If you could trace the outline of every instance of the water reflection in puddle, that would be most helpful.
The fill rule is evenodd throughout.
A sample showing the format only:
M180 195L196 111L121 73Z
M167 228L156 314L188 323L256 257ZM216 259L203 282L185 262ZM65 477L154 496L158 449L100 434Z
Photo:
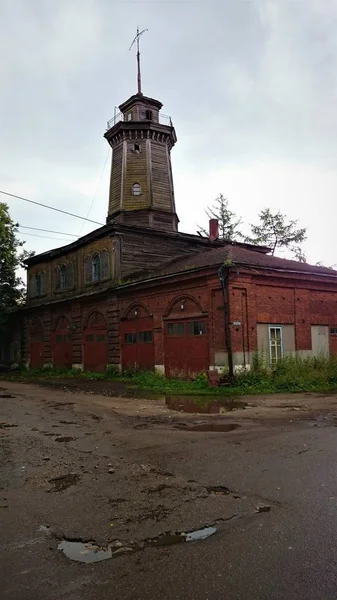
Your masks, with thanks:
M165 534L156 538L147 541L147 545L151 546L158 547L166 546L184 542L197 541L201 541L211 536L217 531L216 527L204 527L204 528L186 533L181 533Z
M77 542L67 541L63 540L58 546L59 550L64 552L64 553L70 560L88 563L98 562L112 558L112 551L110 547L104 548L98 546L91 542Z
M246 405L245 403L241 401L228 399L224 400L218 397L206 396L165 396L165 403L168 408L172 410L189 413L208 414L220 414L233 411L233 410L244 409Z
M229 432L234 430L240 427L240 425L236 423L203 423L194 425L190 425L183 423L182 424L178 424L173 427L176 429L194 432Z

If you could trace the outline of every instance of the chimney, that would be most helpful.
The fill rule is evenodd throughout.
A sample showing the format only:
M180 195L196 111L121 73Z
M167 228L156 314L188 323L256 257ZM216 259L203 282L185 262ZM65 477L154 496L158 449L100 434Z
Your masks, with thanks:
M219 228L218 219L213 218L209 220L209 238L212 242L218 239L219 237Z

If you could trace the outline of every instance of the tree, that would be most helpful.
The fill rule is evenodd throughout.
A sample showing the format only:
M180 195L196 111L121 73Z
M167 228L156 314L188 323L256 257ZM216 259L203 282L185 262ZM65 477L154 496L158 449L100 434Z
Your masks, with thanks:
M21 266L22 268L24 259L33 254L21 249L24 243L17 238L18 224L14 223L9 214L9 209L7 204L0 202L0 331L4 329L8 314L11 309L23 301L25 293L24 283L21 278L17 277L16 270Z
M232 240L243 237L243 236L239 229L242 219L237 217L236 214L229 209L229 200L222 195L224 194L220 194L215 200L214 205L206 208L205 213L209 219L218 219L220 238L223 240ZM209 235L207 230L201 227L199 232L207 236Z
M287 222L287 217L279 211L273 214L268 207L259 213L260 222L256 225L250 225L251 231L251 235L247 237L245 241L257 245L265 245L270 247L273 255L277 250L282 248L290 250L296 260L300 262L305 262L306 258L300 244L306 240L306 228L298 228L298 221L291 221Z

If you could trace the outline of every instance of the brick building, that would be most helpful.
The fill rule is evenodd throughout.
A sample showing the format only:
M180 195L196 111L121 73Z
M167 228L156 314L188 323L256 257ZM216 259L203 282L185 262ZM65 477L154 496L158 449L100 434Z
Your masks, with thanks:
M332 270L269 256L267 248L218 240L216 221L211 222L210 237L180 233L178 229L170 155L177 138L171 119L161 114L162 103L138 92L120 106L120 113L111 120L104 135L112 150L112 159L107 224L70 244L27 259L28 303L16 313L12 331L11 358L34 367L49 366L101 370L113 365L122 368L155 369L168 375L193 373L227 365L250 366L256 351L263 351L272 363L288 353L298 352L301 356L337 353L337 274Z

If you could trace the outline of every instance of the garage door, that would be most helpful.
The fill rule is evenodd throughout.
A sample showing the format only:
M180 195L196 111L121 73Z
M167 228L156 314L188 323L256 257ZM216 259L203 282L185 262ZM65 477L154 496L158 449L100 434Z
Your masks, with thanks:
M30 325L30 368L42 368L44 365L44 328L42 322L38 319L34 319Z
M208 337L206 320L190 320L178 321L168 321L165 326L165 373L169 376L190 377L201 371L208 371L209 367Z
M70 325L69 320L65 317L61 317L58 322L54 333L53 348L53 363L56 368L72 368L72 337Z
M107 339L107 329L105 319L101 313L96 312L91 315L88 321L83 333L84 365L84 369L90 371L101 372L105 370L107 365L108 355L107 350L108 346Z
M154 370L154 351L153 328L153 318L147 316L125 321L121 324L121 338L122 360L122 369L150 370Z

